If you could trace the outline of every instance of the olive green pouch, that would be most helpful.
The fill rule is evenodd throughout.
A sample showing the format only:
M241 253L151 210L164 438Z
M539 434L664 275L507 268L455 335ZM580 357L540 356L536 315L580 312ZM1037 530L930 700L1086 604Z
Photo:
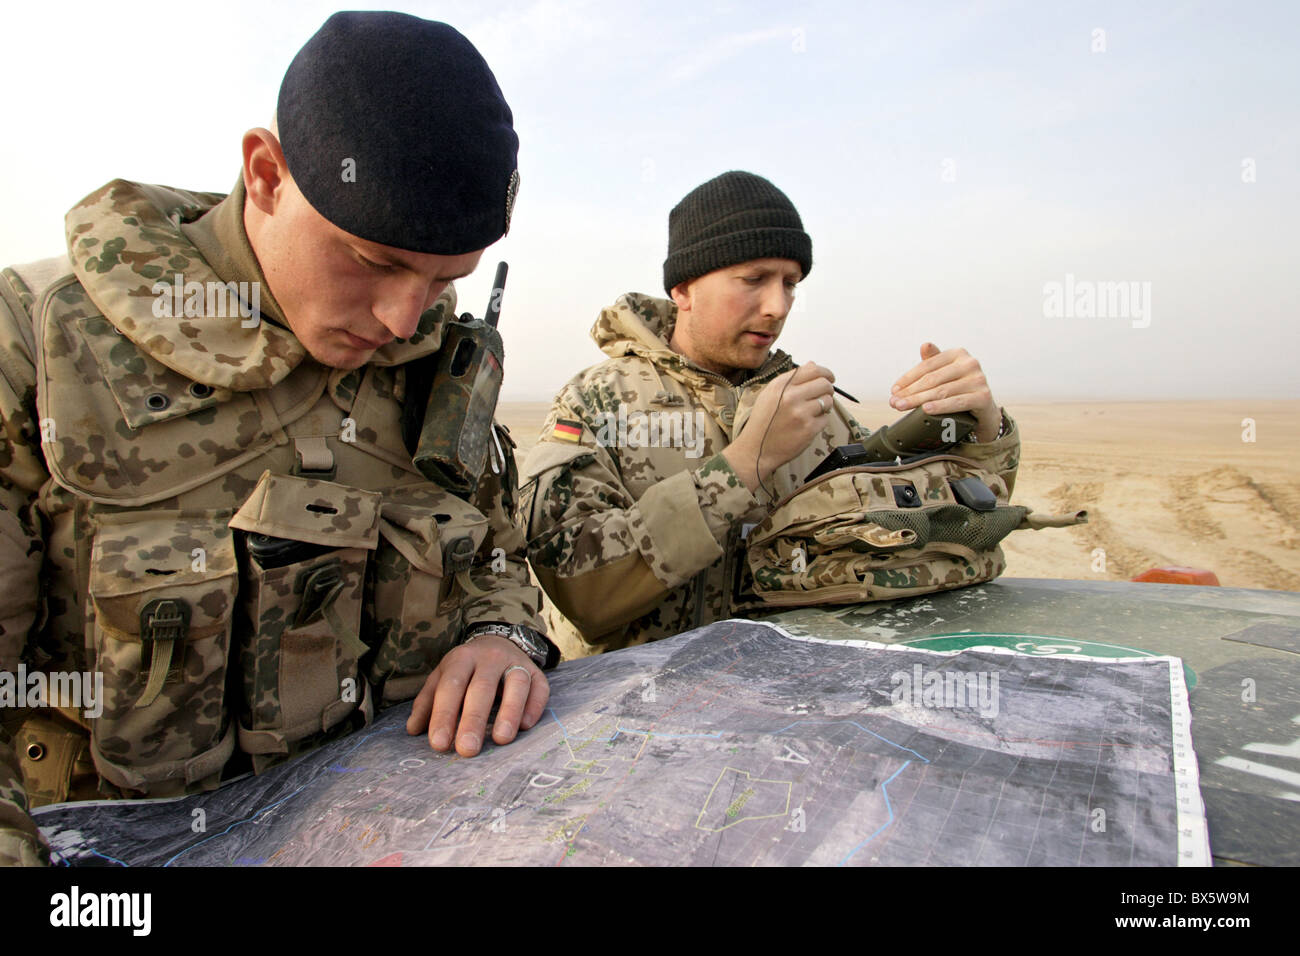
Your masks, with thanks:
M460 636L463 600L472 584L467 573L490 529L487 518L459 497L433 483L423 482L385 491L379 528L379 541L373 564L373 607L384 609L373 625L378 648L367 675L380 690L381 706L414 697L428 675Z
M226 711L225 688L238 579L234 542L225 522L230 513L129 512L97 514L89 580L91 673L103 679L101 713L87 719L91 729L91 755L102 777L125 790L161 795L203 781L214 785L235 744L231 715Z
M762 604L781 606L850 603L906 597L988 581L1005 571L1005 560L999 542L1015 529L1077 524L1086 521L1086 511L1064 516L1031 515L1028 506L1011 505L1004 480L969 459L944 454L905 464L852 467L822 475L779 501L747 538L747 586Z
M241 669L244 679L239 731L239 748L254 755L255 770L299 749L296 745L328 731L358 710L367 723L374 706L358 664L368 649L361 634L364 588L368 558L377 545L381 495L327 481L266 472L229 525L246 533L240 636Z

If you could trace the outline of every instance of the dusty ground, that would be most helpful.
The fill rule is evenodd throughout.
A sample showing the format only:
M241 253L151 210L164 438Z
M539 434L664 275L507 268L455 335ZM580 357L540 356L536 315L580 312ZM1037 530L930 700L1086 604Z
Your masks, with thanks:
M1212 569L1224 586L1300 591L1300 400L1246 400L1199 402L1006 405L1022 429L1023 457L1013 501L1049 512L1087 508L1091 523L1075 528L1017 532L1004 542L1009 576L1125 580L1154 565L1173 564ZM498 413L518 442L521 462L534 443L549 406L543 403L502 403ZM873 428L899 417L883 403L855 408L860 421ZM1242 441L1246 418L1254 420L1254 442ZM1105 551L1105 571L1098 571L1097 548Z

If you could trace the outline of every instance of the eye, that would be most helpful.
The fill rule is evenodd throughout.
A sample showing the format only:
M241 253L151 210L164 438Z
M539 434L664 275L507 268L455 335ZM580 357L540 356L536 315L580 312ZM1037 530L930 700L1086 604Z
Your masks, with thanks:
M750 285L757 285L763 281L764 276L753 275L741 276L744 282Z
M364 266L370 269L381 272L391 272L394 268L393 266L373 261L369 259L354 249L353 254L357 261Z

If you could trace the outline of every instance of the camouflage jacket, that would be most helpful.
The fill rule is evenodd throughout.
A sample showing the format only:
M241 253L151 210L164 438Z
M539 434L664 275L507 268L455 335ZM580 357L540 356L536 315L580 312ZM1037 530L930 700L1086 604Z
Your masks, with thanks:
M424 315L414 336L387 344L356 371L334 370L316 363L289 329L263 317L279 312L266 288L261 313L242 314L250 296L206 261L186 230L223 197L118 181L85 198L68 214L69 258L3 271L0 293L0 570L7 580L0 615L0 860L37 861L44 851L25 809L65 799L171 795L211 788L233 773L262 768L368 721L375 708L413 697L432 668L471 623L500 621L542 628L539 591L529 583L521 533L512 521L517 475L508 452L465 501L428 480L414 467L402 424L408 390L424 379L456 301L451 288ZM203 222L227 223L218 250L237 244L262 280L242 225L242 187Z
M520 519L527 523L528 555L537 578L567 622L553 619L551 633L568 657L644 643L730 616L749 603L749 595L735 593L742 557L741 536L766 515L770 504L796 489L808 473L836 446L861 441L868 434L837 401L823 433L799 456L779 469L757 494L751 494L720 452L743 430L758 394L770 380L792 367L791 357L779 350L739 385L698 367L669 348L677 308L671 301L630 293L600 313L591 335L609 359L578 374L557 394L539 440L525 463ZM984 462L1012 485L1019 458L1019 435L1008 415L1008 431L996 442L964 444L962 455Z

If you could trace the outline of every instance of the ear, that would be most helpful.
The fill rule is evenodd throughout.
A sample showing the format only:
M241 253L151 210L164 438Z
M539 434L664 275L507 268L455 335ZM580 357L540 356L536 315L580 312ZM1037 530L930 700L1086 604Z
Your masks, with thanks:
M271 131L264 128L255 128L246 132L242 140L243 179L249 201L266 215L272 215L278 200L283 196L282 191L289 180L287 164L278 139Z
M693 298L690 290L691 280L679 283L670 290L670 295L680 312L690 312L693 302Z

